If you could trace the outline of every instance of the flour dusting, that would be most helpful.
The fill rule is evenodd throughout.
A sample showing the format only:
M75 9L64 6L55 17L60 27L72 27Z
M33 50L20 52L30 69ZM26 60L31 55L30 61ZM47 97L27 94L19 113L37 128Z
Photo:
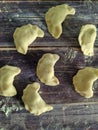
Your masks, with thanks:
M8 117L10 113L14 112L15 111L23 110L23 106L21 105L19 101L15 101L15 103L11 103L12 101L11 100L13 99L6 97L8 98L1 99L0 104L0 111L3 112L4 112L4 114Z

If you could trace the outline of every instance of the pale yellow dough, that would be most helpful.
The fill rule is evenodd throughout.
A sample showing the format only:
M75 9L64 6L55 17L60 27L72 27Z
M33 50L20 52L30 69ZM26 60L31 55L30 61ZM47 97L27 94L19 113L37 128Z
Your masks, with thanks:
M33 83L28 85L26 85L28 86L24 89L22 99L24 103L26 110L27 110L31 113L35 115L39 115L45 112L49 111L53 109L53 107L45 103L45 102L42 98L38 92L38 91L40 88L40 84L36 82Z
M74 15L75 13L75 9L72 7L67 5L67 4L64 4L60 5L50 8L46 14L45 13L45 18L47 26L48 26L48 30L52 36L56 39L58 39L62 33L62 24L65 19L68 15Z
M93 95L93 85L94 81L98 79L98 69L90 67L86 67L86 68L79 70L75 76L73 78L73 82L76 92L78 92L80 95L85 97L86 98L91 98Z
M81 49L84 55L91 56L95 55L94 54L94 49L93 51L94 45L94 43L96 38L97 32L96 34L97 29L96 31L96 26L92 24L85 24L87 25L83 25L80 31L80 33L78 39L79 43L81 47Z
M13 35L15 46L16 44L16 48L19 53L26 54L27 52L28 47L33 41L34 43L34 40L38 37L44 37L44 34L43 30L42 30L36 25L35 25L28 24L17 28L16 29Z
M14 77L20 73L21 72L20 68L12 66L6 65L1 68L0 69L0 95L5 96L11 97L16 95L17 93L17 92L13 84L14 78Z
M59 84L59 80L57 78L54 74L54 67L55 63L59 60L59 55L55 54L47 53L43 55L40 59L37 65L37 75L41 82L45 83L47 85L51 86L55 86Z

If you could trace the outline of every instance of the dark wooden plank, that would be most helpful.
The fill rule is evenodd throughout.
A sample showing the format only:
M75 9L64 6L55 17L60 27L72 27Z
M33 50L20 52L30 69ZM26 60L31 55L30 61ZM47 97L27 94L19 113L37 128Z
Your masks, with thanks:
M61 104L60 106L56 105L54 106L54 110L50 112L46 113L43 114L37 117L32 115L27 112L23 111L17 112L13 112L10 116L6 118L3 113L0 113L0 129L8 130L12 129L13 130L48 130L97 130L98 128L98 110L97 112L98 105L95 104L89 105L84 104L80 105L79 104L75 106L76 105L72 106L74 105L69 106L65 105L65 106Z
M72 82L72 78L76 73L78 70L87 66L97 67L98 65L98 52L96 49L95 52L95 56L93 57L85 57L79 49L75 48L53 49L52 48L48 50L48 49L41 48L41 50L34 50L28 51L27 55L22 55L18 53L15 51L0 51L0 67L1 67L6 64L13 65L20 67L22 71L20 75L17 76L15 81L14 82L16 86L18 93L18 98L21 99L22 94L23 90L26 86L26 85L35 81L39 82L40 83L42 87L41 86L40 92L42 96L48 103L55 104L68 103L93 102L97 102L98 94L98 90L97 85L98 87L98 82L96 81L94 85L94 97L89 99L86 99L81 96L74 91L74 88ZM38 79L36 75L36 69L37 63L42 54L47 53L47 52L56 53L60 55L60 59L56 64L55 69L55 73L58 78L60 81L60 85L53 87L47 86L41 83Z
M98 27L98 2L87 1L75 2L74 1L68 2L64 1L60 2L62 1L34 2L19 1L17 2L13 1L9 2L0 2L0 62L0 67L6 64L10 65L14 65L20 67L22 71L21 74L16 77L14 83L18 92L17 96L11 98L7 98L0 96L0 129L3 130L98 130L98 80L94 84L94 97L90 99L86 99L82 97L74 91L74 88L72 84L72 78L75 73L80 69L87 66L98 67L98 51L97 47L98 39L97 37L95 44L96 48L94 49L95 55L92 57L85 57L82 53L78 47L79 47L77 39L81 25L89 22L94 24ZM47 30L46 25L44 19L44 15L47 10L54 5L57 5L65 2L75 7L77 12L75 16L70 19L66 22L63 23L63 33L60 39L56 40L51 37ZM44 100L49 104L53 105L54 109L53 111L45 113L37 117L30 114L24 109L23 104L21 97L24 89L28 83L31 83L35 81L39 82L41 85L40 93ZM29 23L27 22L31 23L36 24L42 28L45 32L45 37L42 39L37 39L34 44L30 45L27 55L24 55L17 53L14 47L12 35L16 27L23 25ZM41 83L38 79L36 75L36 66L39 59L43 54L48 52L60 54L60 60L56 63L55 67L55 71L56 75L60 81L60 85L53 87L47 86Z
M16 27L29 23L36 24L40 27L45 31L45 37L41 39L39 38L33 43L35 44L31 44L30 47L37 46L75 46L79 47L78 40L77 40L81 26L84 24L88 23L92 23L96 25L97 28L98 26L98 6L98 2L76 2L72 1L68 2L62 1L64 2L34 2L30 1L32 2L0 2L0 43L0 47L4 46L5 47L14 47L13 37L12 36L14 31ZM58 40L55 40L48 32L44 18L44 16L47 10L51 7L57 5L62 4L64 3L68 4L76 8L76 12L75 16L72 16L69 20L65 20L65 21L63 24L63 32L61 36ZM98 40L98 36L95 43L95 46L97 46ZM37 6L37 10L36 8Z

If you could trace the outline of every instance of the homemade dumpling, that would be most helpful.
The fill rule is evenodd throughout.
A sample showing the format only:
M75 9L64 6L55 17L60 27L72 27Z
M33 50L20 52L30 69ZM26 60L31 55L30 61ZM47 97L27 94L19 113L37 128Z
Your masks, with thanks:
M0 68L0 95L5 96L12 97L10 96L14 96L18 93L17 92L13 84L14 78L14 77L20 73L21 72L20 68L12 66L6 65Z
M48 29L48 30L53 37L57 39L59 38L62 33L62 24L65 19L68 15L74 15L75 13L75 9L73 7L69 6L66 4L61 4L63 5L58 5L49 9L45 15L46 25L47 23Z
M43 55L38 62L37 67L37 75L41 82L45 83L47 85L51 86L55 86L59 84L59 80L57 78L54 74L54 67L55 63L59 60L59 55L55 54L47 53Z
M17 28L16 29L13 35L15 46L16 44L16 48L19 53L26 54L27 52L28 46L38 37L44 37L44 32L36 25L34 25L28 24Z
M91 56L95 55L94 54L94 49L93 51L94 45L94 44L96 37L97 33L96 32L96 26L92 24L85 24L87 25L83 25L80 31L80 33L78 39L79 43L81 47L81 49L84 55Z
M94 80L95 82L98 78L98 69L90 67L86 67L86 68L79 70L75 76L73 78L73 82L76 92L78 92L80 95L85 97L86 98L91 98L93 95L93 86Z
M24 103L26 110L27 110L31 113L35 115L39 115L45 112L49 111L53 109L53 107L45 103L45 102L42 98L38 92L38 91L40 88L40 84L36 82L33 83L28 85L26 85L28 86L24 89L22 99Z

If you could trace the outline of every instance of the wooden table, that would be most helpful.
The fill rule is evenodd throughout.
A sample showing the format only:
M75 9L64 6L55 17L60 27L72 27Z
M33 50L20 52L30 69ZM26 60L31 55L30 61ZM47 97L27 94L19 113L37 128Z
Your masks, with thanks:
M80 1L82 2L76 1L78 2L72 1L67 2L61 1L55 1L45 2L47 1L39 2L40 1L34 2L26 2L18 1L14 2L8 1L10 2L0 2L0 67L6 64L20 67L22 71L21 74L16 77L14 83L18 92L17 96L10 98L0 97L0 130L98 130L98 80L94 84L94 94L93 98L86 99L75 92L72 82L72 78L78 70L87 66L98 67L98 36L95 43L94 51L95 55L92 57L88 57L84 56L81 50L77 40L81 26L87 23L91 23L95 24L98 29L98 2L86 2ZM46 11L51 7L60 4L64 4L62 3L66 3L76 8L76 14L69 19L65 20L63 24L63 32L61 36L58 40L55 40L48 32L44 18ZM54 107L54 110L43 114L39 116L35 116L30 114L24 108L21 98L23 91L27 84L34 82L35 81L39 82L41 85L40 93L43 99ZM44 29L45 35L44 39L39 38L32 44L29 47L28 53L25 55L19 54L16 50L13 40L13 33L16 27L23 25L28 23L35 24ZM55 68L55 73L58 78L61 84L55 87L50 87L43 84L39 81L36 75L36 67L37 63L41 56L47 52L56 53L60 55L60 60L56 63Z

